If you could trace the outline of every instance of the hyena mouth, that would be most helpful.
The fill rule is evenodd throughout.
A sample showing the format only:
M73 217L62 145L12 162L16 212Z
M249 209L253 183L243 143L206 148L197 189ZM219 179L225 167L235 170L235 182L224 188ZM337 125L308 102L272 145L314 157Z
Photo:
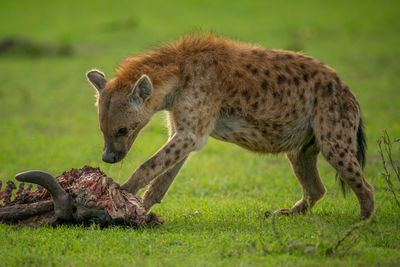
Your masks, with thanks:
M114 162L118 162L125 158L125 157L127 154L126 152L122 151L118 151L117 154L116 161Z

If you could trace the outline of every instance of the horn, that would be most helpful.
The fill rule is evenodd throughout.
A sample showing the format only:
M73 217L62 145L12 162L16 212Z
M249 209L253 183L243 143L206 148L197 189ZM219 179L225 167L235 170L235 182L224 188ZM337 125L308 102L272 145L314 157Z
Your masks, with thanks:
M57 219L69 220L72 216L72 207L71 200L67 192L61 187L53 176L45 172L39 171L28 171L17 174L15 177L18 181L24 182L28 182L40 185L47 189L51 195L54 203L55 215Z

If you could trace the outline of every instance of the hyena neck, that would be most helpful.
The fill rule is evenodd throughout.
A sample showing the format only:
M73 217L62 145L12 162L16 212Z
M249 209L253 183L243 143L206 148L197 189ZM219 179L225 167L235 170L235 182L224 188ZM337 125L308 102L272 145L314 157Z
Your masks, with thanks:
M153 91L152 95L148 100L146 104L148 110L155 112L162 110L169 110L172 104L179 78L179 68L176 59L176 51L167 50L167 51L160 50L156 52L150 53L140 56L130 57L120 64L116 70L116 77L119 82L126 85L133 84L144 74L150 77L153 87Z
M172 107L177 89L178 82L178 78L179 77L175 76L170 78L172 79L168 81L167 81L163 84L158 86L158 88L154 87L154 91L152 96L149 100L148 107L155 112L165 110L170 110Z

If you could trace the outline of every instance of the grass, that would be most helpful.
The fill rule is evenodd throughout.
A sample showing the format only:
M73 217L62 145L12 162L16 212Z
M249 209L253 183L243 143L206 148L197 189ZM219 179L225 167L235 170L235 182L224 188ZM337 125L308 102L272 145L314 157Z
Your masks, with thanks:
M356 94L363 110L369 147L365 175L375 188L377 205L383 204L377 213L378 221L371 221L369 227L375 231L357 230L336 254L326 255L325 251L358 221L359 208L354 193L343 199L334 177L334 171L321 156L319 163L320 174L329 192L310 214L292 217L265 218L264 212L293 205L301 196L300 188L284 156L263 156L252 154L232 145L209 139L207 146L200 153L195 153L185 165L165 199L152 210L163 217L165 224L155 229L110 228L101 230L96 227L27 228L0 224L0 265L146 265L150 266L173 265L296 265L300 266L331 265L400 265L400 224L399 209L393 199L383 200L390 195L380 174L382 170L376 140L386 128L393 137L400 137L400 81L397 76L400 71L399 2L393 1L217 1L120 1L113 3L104 0L90 1L16 1L4 1L0 10L0 38L20 37L40 46L66 47L70 53L34 54L14 52L0 55L0 176L3 181L13 178L16 173L31 169L40 169L56 174L68 169L85 165L100 166L102 170L119 182L125 181L139 164L151 156L168 139L163 114L158 114L140 135L123 163L111 165L101 162L102 136L98 128L93 91L83 74L92 67L100 68L111 78L115 65L126 56L142 53L150 46L178 38L183 33L198 29L209 30L245 41L257 43L266 47L300 50L323 61L336 69ZM360 239L352 246L348 243L356 237ZM395 151L395 159L399 158L399 151Z

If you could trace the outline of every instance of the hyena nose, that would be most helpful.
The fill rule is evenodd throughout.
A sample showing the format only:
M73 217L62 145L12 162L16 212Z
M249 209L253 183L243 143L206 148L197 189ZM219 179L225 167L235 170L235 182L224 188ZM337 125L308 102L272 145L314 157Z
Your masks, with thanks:
M113 152L104 152L102 156L102 160L105 162L110 163L114 163L118 161L117 158L117 154Z

